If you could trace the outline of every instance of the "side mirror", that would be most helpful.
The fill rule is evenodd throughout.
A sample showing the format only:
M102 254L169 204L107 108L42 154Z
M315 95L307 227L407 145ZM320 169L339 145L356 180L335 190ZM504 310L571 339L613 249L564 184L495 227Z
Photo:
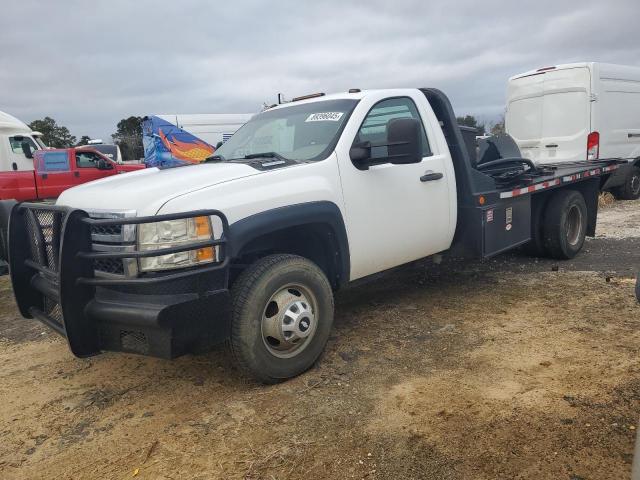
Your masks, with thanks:
M223 142L221 141L219 141L215 146L215 148L216 150L222 146Z
M27 141L23 141L21 144L22 149L25 156L29 159L33 159L33 152L31 148L31 146Z
M350 158L355 166L361 170L367 170L370 166L388 163L397 164L405 164L418 163L422 161L422 126L419 120L411 118L396 118L389 121L386 126L386 133L387 139L385 143L374 143L368 142L354 143L349 152ZM386 147L388 155L372 158L372 147Z
M353 144L349 152L350 158L354 165L359 169L364 170L368 169L369 165L369 161L371 156L371 142L362 142Z
M389 121L387 125L387 133L388 161L393 164L405 164L418 163L422 161L422 145L421 124L417 119L409 118L396 118Z
M109 170L113 169L113 165L109 162L107 160L100 158L102 159L99 159L97 167L100 170Z

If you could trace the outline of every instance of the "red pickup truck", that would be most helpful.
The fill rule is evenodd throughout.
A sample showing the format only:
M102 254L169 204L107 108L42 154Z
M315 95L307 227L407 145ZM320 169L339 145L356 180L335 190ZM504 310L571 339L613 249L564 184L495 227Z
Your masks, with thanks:
M77 185L113 175L138 170L144 168L144 164L122 165L114 162L91 147L79 147L75 148L38 150L34 152L29 151L33 158L34 166L34 171L22 171L0 172L0 200L13 199L20 201L56 198L65 190Z

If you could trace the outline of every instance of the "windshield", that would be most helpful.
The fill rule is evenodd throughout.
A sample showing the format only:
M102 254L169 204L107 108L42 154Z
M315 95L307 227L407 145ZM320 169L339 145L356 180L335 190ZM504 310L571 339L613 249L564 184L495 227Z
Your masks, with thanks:
M25 153L21 144L26 143L30 145L32 151L36 151L42 148L34 142L33 138L25 136L16 136L14 137L9 137L10 145L13 153L21 154Z
M257 115L237 131L229 140L216 150L215 155L223 160L243 159L247 156L258 156L263 153L291 160L305 161L320 160L326 158L335 145L343 127L358 101L349 99L341 99L316 102L270 110Z
M116 162L120 160L117 154L117 146L110 144L94 144L88 146L94 149L101 153L110 159Z
M40 136L34 136L34 138L37 144L39 145L40 149L46 149L47 147Z

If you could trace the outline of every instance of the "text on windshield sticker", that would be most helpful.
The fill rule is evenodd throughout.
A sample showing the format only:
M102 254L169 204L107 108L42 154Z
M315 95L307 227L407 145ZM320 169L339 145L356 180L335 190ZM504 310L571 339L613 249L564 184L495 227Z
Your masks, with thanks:
M327 121L339 121L343 114L343 112L323 112L319 113L315 113L308 115L310 116L304 122Z

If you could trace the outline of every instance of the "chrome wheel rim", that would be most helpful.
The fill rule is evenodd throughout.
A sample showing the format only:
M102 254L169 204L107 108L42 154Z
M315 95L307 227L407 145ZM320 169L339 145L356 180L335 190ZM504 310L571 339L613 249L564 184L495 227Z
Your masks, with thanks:
M290 358L299 354L309 345L317 329L318 308L315 296L306 288L299 285L290 284L279 289L268 299L262 313L261 324L261 332L264 345L271 354L279 358Z
M567 240L570 245L575 245L579 242L581 234L583 221L581 212L578 206L572 205L569 210L567 216L566 228L567 230Z

